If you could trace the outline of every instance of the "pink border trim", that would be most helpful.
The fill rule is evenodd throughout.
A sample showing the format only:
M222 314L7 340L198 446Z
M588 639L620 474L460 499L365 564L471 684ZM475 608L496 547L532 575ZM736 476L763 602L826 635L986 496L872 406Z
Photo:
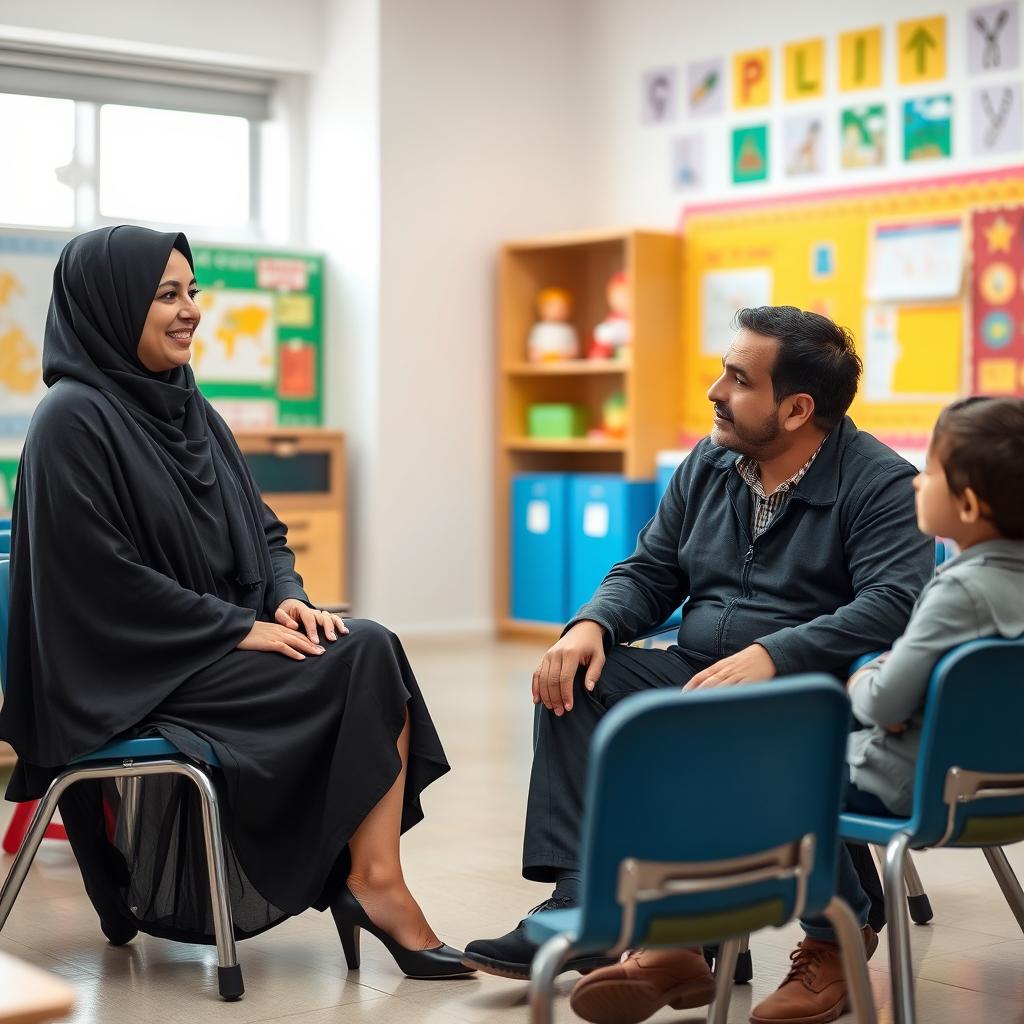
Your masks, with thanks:
M826 189L761 197L753 197L731 200L714 201L684 205L678 218L678 233L682 233L687 216L732 212L748 209L781 207L821 201L863 197L901 191L944 188L958 185L979 184L1012 177L1024 177L1024 165L1015 165L984 171L966 172L931 178L918 178L864 185Z

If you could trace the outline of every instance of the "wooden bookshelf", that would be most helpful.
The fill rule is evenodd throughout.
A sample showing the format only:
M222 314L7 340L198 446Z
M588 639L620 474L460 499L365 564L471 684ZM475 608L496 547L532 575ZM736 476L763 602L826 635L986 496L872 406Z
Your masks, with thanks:
M551 642L561 630L552 624L516 621L509 615L510 489L514 473L544 471L617 473L634 480L654 478L656 451L676 446L680 389L679 296L681 269L681 240L676 234L628 230L587 232L507 243L500 252L497 325L496 436L496 599L498 634ZM584 354L594 326L606 315L606 281L615 271L627 270L632 309L632 341L625 358L610 360L575 359L559 363L531 364L527 358L527 336L536 319L536 296L545 286L568 288L574 299L573 319ZM527 407L536 402L570 402L588 407L592 423L600 423L603 403L616 392L625 396L627 427L624 438L533 439L526 434Z

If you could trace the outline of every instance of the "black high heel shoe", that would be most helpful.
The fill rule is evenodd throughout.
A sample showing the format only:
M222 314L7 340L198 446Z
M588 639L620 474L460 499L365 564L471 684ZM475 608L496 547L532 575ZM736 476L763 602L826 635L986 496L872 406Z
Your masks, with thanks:
M331 904L331 909L340 937L347 965L351 971L360 967L360 953L359 949L360 929L366 929L383 943L406 976L419 980L442 979L468 976L475 973L475 968L469 968L461 963L463 952L445 944L433 948L421 950L409 950L373 923L361 905L346 885Z

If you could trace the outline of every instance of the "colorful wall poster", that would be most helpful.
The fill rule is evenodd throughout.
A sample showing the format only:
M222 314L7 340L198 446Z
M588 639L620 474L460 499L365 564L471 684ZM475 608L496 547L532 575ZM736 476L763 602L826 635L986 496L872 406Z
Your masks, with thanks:
M734 55L732 64L733 86L733 107L739 110L769 106L771 102L771 50L767 48L742 52Z
M193 247L197 281L202 289L197 300L203 315L193 342L192 367L200 387L234 429L261 429L276 426L319 426L322 422L322 320L323 258L309 254L198 246Z
M819 175L825 172L825 123L823 113L803 115L794 115L786 118L783 123L783 164L784 174L788 177L805 177Z
M724 61L721 57L689 63L687 70L687 109L690 117L702 117L723 114L725 107L725 72Z
M651 70L645 73L642 78L641 101L641 120L647 124L665 123L675 120L677 104L676 95L676 73L674 68L665 67Z
M68 236L53 234L12 232L0 234L0 439L21 443L36 405L44 393L41 366L43 336L55 264Z
M968 71L972 74L989 71L1009 71L1019 68L1019 5L1017 0L970 8L966 16L967 62Z
M879 222L873 225L871 237L869 282L866 295L873 301L931 301L959 297L962 287L965 245L963 235L963 220L958 216Z
M997 85L976 87L971 94L971 135L973 155L1008 153L1019 150L1024 142L1024 121L1021 103L1021 86L1019 82L1010 82Z
M323 259L319 255L192 245L199 291L197 301L202 317L194 338L191 365L204 394L223 411L232 427L315 426L322 424L322 315ZM29 230L0 233L0 457L11 442L15 459L32 414L45 389L41 377L42 338L57 257L70 235Z
M846 108L841 113L840 163L844 169L883 166L886 158L886 109L881 103L863 106Z
M824 93L825 82L824 51L825 46L824 39L817 38L788 44L784 48L784 98L788 101L797 101L821 97Z
M883 78L883 31L881 27L873 27L842 33L839 37L839 88L841 92L881 87Z
M732 179L735 184L763 181L768 178L768 149L769 141L767 124L735 128L732 133Z
M972 385L975 392L990 394L1024 394L1024 259L1024 206L1013 206L974 212L972 216L972 248L974 267L972 290L972 341L971 345Z
M705 139L703 134L692 134L675 138L672 143L672 178L673 188L677 190L697 190L705 186Z
M946 158L951 156L953 99L951 93L936 96L905 101L903 105L903 153L905 161L920 161Z
M944 16L911 20L899 23L897 44L898 50L898 79L901 85L940 80L946 76L946 20Z

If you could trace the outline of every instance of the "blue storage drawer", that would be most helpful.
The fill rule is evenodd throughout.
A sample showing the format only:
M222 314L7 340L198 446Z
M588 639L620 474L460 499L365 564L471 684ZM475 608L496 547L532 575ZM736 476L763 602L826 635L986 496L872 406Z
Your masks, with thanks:
M654 481L628 481L619 476L598 474L577 474L572 477L571 488L569 544L569 617L590 598L611 567L631 554L635 548L637 535L654 513L656 500Z
M515 474L512 479L511 561L510 584L510 614L515 619L563 624L568 619L568 523L569 475L562 473Z
M656 498L659 503L668 488L669 483L677 468L689 454L691 449L681 450L663 450L656 453Z

